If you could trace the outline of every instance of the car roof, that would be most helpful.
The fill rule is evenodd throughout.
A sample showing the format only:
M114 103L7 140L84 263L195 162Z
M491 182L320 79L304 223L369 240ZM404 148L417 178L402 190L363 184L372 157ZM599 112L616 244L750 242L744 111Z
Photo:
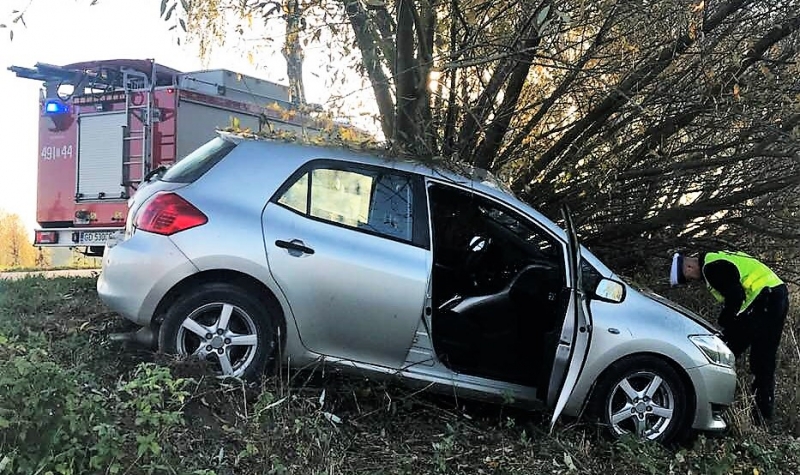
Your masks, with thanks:
M321 158L337 159L365 164L385 167L442 180L454 182L503 199L518 199L510 188L493 174L487 170L454 160L438 160L434 162L420 158L406 157L395 157L382 154L381 150L369 148L362 150L338 146L298 142L291 139L273 139L220 131L219 135L224 139L236 142L254 142L263 147L280 147L284 157L306 161L313 158ZM287 152L295 156L286 157Z

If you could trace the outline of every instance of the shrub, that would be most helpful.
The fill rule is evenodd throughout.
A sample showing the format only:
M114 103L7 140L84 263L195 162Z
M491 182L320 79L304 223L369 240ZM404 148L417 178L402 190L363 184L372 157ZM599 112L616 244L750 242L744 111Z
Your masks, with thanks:
M88 374L58 366L43 349L24 350L22 345L12 345L11 349L18 352L0 365L0 443L0 453L5 454L0 464L0 473L47 473L68 475L103 472L118 473L126 465L134 464L150 473L166 467L168 456L159 442L183 424L182 406L189 394L185 389L190 380L172 378L168 368L142 363L129 381L120 383L117 392L94 387ZM136 447L135 453L128 453L130 447Z

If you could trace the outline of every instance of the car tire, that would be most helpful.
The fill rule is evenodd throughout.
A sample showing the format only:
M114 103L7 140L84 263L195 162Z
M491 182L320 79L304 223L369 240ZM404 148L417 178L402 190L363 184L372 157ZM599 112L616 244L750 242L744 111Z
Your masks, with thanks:
M692 409L693 405L688 396L690 391L676 370L664 360L655 356L641 355L623 359L611 365L600 377L593 393L590 411L612 438L617 438L626 433L637 433L641 430L646 438L666 445L679 442L686 438L690 430Z
M277 319L274 310L259 299L237 286L225 283L205 283L193 288L179 297L167 311L159 331L159 348L161 352L182 357L197 357L207 360L220 377L235 377L250 382L258 382L276 349Z

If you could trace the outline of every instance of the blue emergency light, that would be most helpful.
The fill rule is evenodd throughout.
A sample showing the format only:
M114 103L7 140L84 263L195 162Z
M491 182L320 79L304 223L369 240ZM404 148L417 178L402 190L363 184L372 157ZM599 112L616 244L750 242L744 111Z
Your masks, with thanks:
M45 103L45 113L49 115L64 114L69 112L69 108L67 104L60 100L56 99L48 99Z

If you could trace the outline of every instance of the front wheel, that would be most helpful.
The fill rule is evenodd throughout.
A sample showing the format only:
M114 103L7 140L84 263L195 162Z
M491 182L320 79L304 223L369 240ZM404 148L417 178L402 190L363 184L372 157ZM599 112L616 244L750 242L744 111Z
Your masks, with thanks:
M266 365L276 346L275 335L275 318L264 304L237 286L223 283L206 283L193 289L179 298L167 311L159 333L159 348L163 353L200 358L210 362L220 376L240 378L249 381L257 380L263 373Z
M643 438L664 443L678 442L686 436L690 428L691 413L687 387L676 371L668 363L658 358L644 355L626 359L612 365L601 377L593 396L592 411L613 437L618 437L624 434L633 434Z

